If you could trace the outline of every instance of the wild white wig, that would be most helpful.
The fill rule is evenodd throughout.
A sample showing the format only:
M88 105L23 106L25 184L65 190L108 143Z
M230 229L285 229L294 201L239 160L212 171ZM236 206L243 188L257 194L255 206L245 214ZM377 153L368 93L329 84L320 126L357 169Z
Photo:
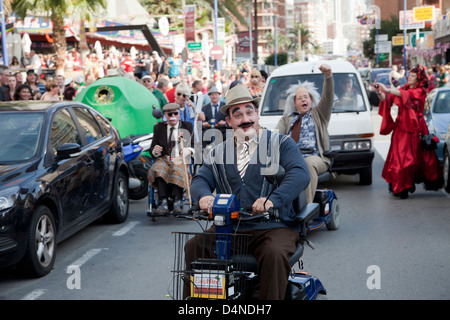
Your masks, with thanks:
M320 95L317 90L315 83L308 81L303 82L299 81L298 84L293 84L286 90L287 98L285 106L284 114L289 115L296 111L295 102L296 93L299 88L305 88L311 96L312 102L312 108L316 106L320 100Z

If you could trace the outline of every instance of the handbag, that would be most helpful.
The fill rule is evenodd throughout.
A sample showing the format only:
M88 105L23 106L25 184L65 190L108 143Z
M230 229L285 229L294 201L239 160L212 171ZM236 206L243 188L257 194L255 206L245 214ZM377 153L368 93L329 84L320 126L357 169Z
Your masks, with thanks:
M421 136L421 141L423 149L423 150L427 151L436 150L437 148L437 143L439 140L439 139L436 135L432 134L427 134L429 135L425 135Z

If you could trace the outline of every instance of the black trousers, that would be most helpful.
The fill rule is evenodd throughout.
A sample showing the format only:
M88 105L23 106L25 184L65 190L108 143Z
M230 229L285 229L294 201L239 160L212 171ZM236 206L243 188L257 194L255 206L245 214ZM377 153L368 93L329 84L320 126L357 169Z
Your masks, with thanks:
M168 197L172 197L177 200L178 200L182 199L183 195L183 188L180 187L176 185L169 183L168 183L161 178L159 177L154 180L157 184L158 195L160 199L167 199Z

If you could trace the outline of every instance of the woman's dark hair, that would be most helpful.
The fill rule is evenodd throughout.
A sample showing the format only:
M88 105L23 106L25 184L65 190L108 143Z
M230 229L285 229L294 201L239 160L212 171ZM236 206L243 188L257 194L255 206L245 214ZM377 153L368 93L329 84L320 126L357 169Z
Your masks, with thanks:
M28 89L31 95L32 95L32 91L31 87L27 84L22 84L17 87L17 88L14 95L14 100L21 100L21 98L19 94L23 89Z

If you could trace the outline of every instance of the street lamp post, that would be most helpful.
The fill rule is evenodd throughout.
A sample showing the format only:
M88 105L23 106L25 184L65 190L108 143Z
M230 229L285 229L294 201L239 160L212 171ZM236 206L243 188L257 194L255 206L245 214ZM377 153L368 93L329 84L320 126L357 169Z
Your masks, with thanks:
M0 0L0 4L1 24L1 37L2 49L3 59L4 65L9 66L9 62L7 46L7 37L5 23L5 16L3 0Z

